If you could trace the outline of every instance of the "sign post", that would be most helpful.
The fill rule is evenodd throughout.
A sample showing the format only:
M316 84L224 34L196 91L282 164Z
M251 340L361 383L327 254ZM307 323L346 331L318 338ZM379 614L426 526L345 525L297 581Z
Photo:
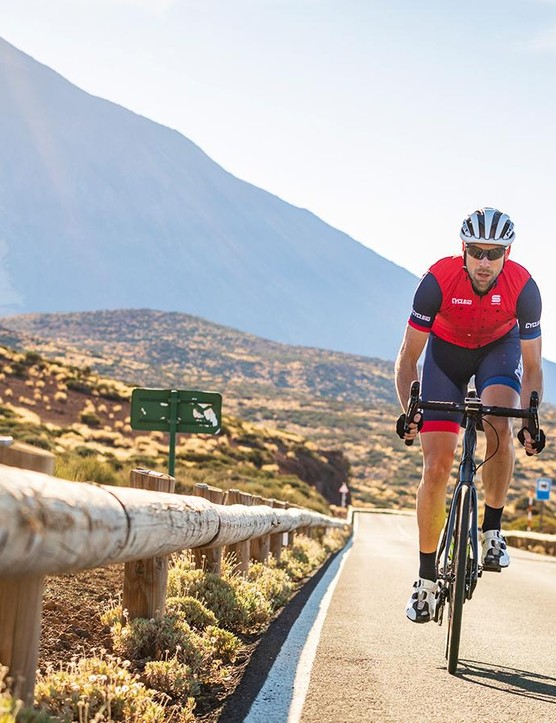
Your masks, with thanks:
M527 521L527 531L531 531L532 527L531 528L532 522L532 515L534 500L534 492L533 488L529 488L528 498Z
M175 475L176 433L219 434L221 425L222 396L218 393L201 391L137 388L132 391L131 406L131 427L138 430L167 432L169 436L169 459L168 468L170 477Z
M339 491L341 495L341 508L346 507L346 497L349 492L349 489L345 481L339 489Z

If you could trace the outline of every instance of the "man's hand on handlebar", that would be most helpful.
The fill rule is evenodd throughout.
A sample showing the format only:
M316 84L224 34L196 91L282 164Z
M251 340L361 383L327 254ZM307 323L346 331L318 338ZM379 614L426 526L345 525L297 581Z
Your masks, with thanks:
M413 441L422 427L423 423L422 414L417 412L410 423L406 426L406 414L402 413L398 419L396 425L396 432L401 439L406 441L409 440Z
M546 437L543 430L539 428L539 433L540 437L539 441L535 441L527 427L523 427L518 433L517 436L519 441L525 449L527 455L532 456L539 453L544 449L546 442Z

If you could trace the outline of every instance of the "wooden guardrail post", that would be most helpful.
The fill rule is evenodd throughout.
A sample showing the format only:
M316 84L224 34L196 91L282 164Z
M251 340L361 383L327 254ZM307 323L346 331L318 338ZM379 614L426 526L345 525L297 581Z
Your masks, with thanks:
M44 581L45 575L31 575L23 577L0 579L0 664L6 665L9 670L9 677L12 681L10 689L15 698L22 699L27 707L33 705L35 681L39 652ZM12 437L0 437L0 464L37 471L52 475L54 470L55 456L50 452L22 442L13 442Z
M225 549L225 554L234 556L236 563L233 571L246 575L249 569L251 540L248 539L241 542L227 545ZM253 498L250 493L242 492L236 489L230 489L227 495L227 504L240 504L246 506L251 506L253 502Z
M205 571L214 573L220 576L221 570L222 552L222 548L204 547L200 547L193 550L196 567L204 569ZM194 495L202 497L216 504L223 504L226 493L221 489L202 483L197 483L194 487Z
M33 705L35 681L39 653L44 575L36 575L17 578L0 580L0 663L7 666L12 683L10 688L14 697L22 700L27 707Z
M6 438L0 437L0 464L41 472L53 476L55 464L55 455L50 451L22 442L12 442L10 438ZM10 440L9 442L2 442L2 440Z
M168 556L158 556L153 558L136 560L124 564L124 585L122 603L122 609L127 611L128 619L145 618L149 619L162 616L165 610L168 570ZM169 475L142 469L133 469L130 473L130 487L160 492L174 493L175 479Z
M294 544L296 530L290 530L287 534L286 532L287 537L287 541L286 546L291 548ZM290 509L297 508L299 506L292 503L286 501L285 506L286 504L286 509Z
M270 554L274 557L277 562L280 560L283 541L284 533L276 533L270 535L270 544L269 548ZM272 501L272 507L279 509L285 509L287 503L274 499Z
M264 564L267 562L270 548L270 533L251 540L251 554L250 552L251 559ZM271 501L261 496L253 496L253 505L266 505L271 506Z

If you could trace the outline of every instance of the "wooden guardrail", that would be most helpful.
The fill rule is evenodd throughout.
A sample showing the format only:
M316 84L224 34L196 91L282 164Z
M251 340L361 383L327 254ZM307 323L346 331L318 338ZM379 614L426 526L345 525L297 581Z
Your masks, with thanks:
M131 482L135 487L126 488L65 481L45 474L0 465L0 662L9 668L15 695L32 705L40 636L44 576L127 562L124 578L124 599L130 618L162 615L165 607L167 556L185 549L220 550L224 547L237 551L238 545L265 538L264 551L273 543L275 555L278 547L277 537L301 529L345 527L346 521L301 508L272 507L259 500L252 505L234 503L236 499L247 502L237 491L222 493L222 503L231 500L232 504L213 503L203 496L213 488L198 484L195 497L141 488L150 486L170 490L173 478L144 470L132 470ZM250 554L244 549L238 557L240 569L246 570Z
M556 556L556 535L531 531L520 531L512 530L510 531L504 530L504 536L508 544L515 547L536 551L542 549L545 554Z

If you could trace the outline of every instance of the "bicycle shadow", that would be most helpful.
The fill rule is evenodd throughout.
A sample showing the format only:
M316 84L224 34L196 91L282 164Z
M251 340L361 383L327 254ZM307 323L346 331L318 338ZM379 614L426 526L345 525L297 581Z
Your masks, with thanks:
M456 677L489 688L502 691L519 696L549 703L556 704L556 678L529 671L492 664L488 664L477 661L465 660L460 660Z

